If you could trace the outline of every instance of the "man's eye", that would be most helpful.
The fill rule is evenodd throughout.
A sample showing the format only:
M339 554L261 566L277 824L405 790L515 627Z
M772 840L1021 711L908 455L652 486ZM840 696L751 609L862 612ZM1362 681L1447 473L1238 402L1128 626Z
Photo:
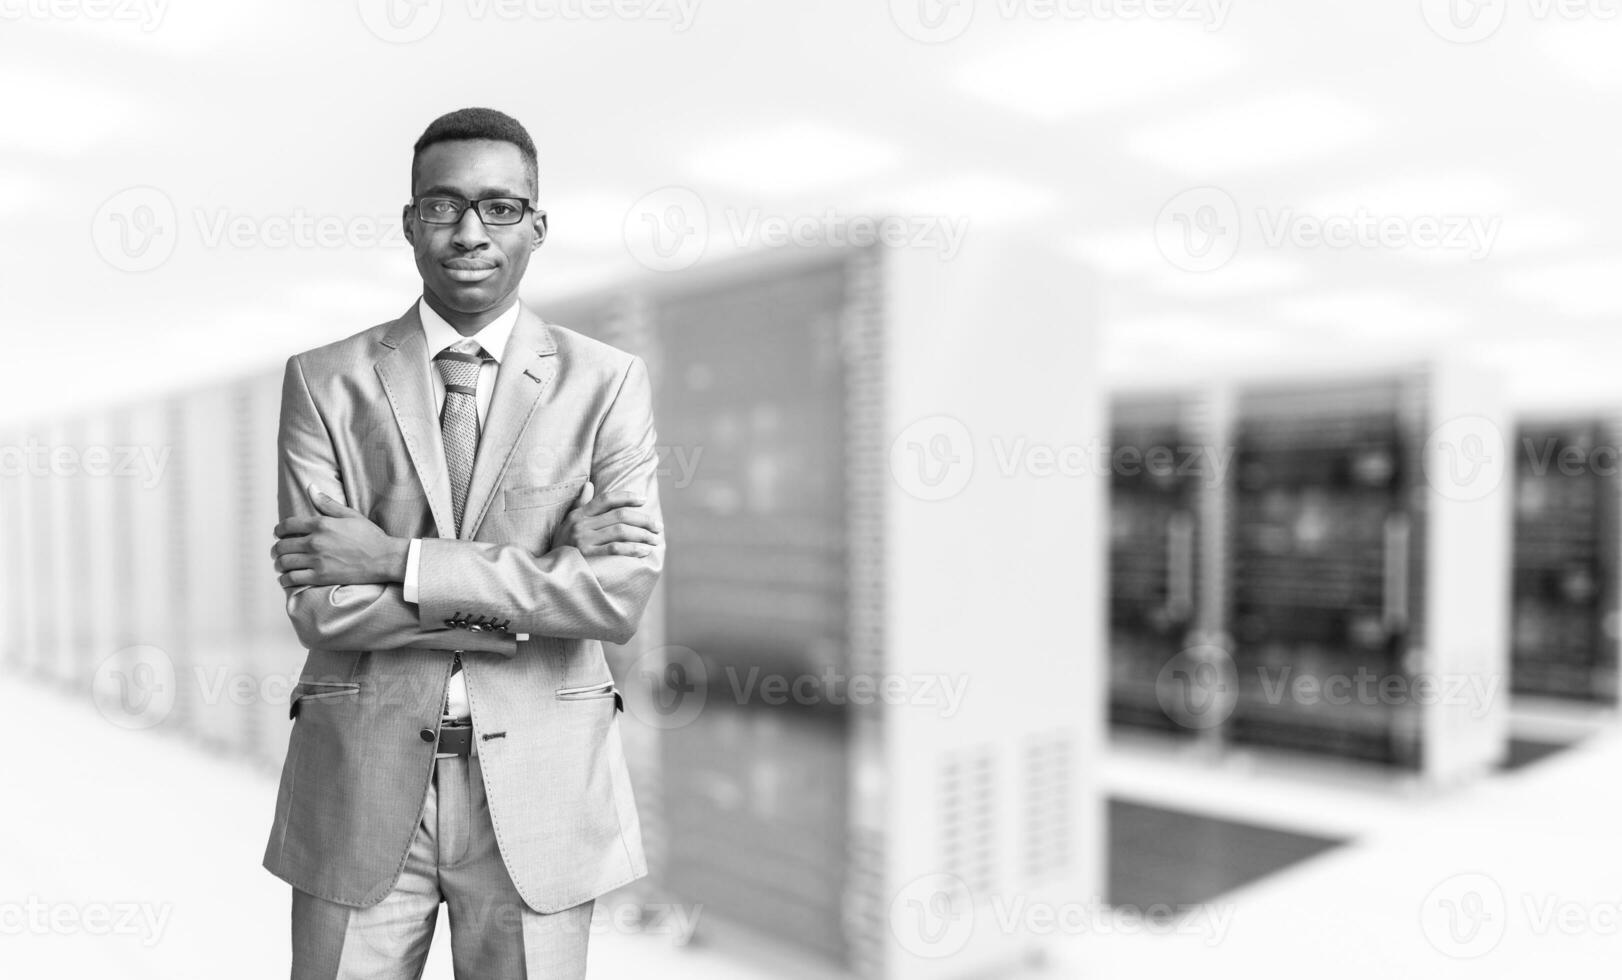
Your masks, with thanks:
M492 204L488 209L492 216L501 217L505 217L511 215L515 210L511 205L505 204Z
M456 206L453 202L442 200L430 201L430 207L433 212L441 214L455 212Z

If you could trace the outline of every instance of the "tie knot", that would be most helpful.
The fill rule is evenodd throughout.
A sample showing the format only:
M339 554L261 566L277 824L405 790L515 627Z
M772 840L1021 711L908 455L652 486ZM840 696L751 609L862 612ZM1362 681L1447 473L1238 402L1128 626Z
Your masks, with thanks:
M490 358L476 339L465 338L438 353L434 360L447 387L454 385L471 389L476 386L480 365Z

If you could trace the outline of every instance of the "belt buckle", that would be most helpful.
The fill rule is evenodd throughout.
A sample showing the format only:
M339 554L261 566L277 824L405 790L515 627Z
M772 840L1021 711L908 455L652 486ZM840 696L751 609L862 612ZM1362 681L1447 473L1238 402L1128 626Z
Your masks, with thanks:
M473 727L470 722L456 722L442 721L437 741L435 758L466 758L470 756L474 744Z

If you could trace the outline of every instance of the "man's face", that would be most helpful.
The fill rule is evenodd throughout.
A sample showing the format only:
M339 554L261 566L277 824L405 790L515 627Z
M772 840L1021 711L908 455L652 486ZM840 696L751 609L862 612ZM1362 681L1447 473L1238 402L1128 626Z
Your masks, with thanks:
M406 237L411 242L424 289L445 306L460 313L474 314L505 307L511 302L524 275L531 252L545 239L545 217L531 212L515 225L485 224L474 207L468 207L457 223L448 225L421 222L414 207L407 205L403 218ZM508 197L533 202L535 193L521 150L510 143L487 140L466 140L438 143L424 149L416 160L412 197L445 196L471 201L494 197Z

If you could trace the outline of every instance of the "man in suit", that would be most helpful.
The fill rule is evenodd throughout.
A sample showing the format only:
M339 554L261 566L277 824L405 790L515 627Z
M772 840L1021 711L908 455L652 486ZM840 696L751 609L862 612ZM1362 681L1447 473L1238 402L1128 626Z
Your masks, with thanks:
M664 565L649 378L641 359L539 319L516 298L530 254L546 239L533 142L518 121L489 109L464 109L434 120L415 145L404 226L423 282L422 298L399 318L288 359L280 415L277 542L271 550L297 636L310 652L289 700L294 723L263 865L291 885L294 980L420 976L441 902L447 903L458 980L583 976L593 899L646 873L639 822L617 725L622 703L600 645L630 638Z

